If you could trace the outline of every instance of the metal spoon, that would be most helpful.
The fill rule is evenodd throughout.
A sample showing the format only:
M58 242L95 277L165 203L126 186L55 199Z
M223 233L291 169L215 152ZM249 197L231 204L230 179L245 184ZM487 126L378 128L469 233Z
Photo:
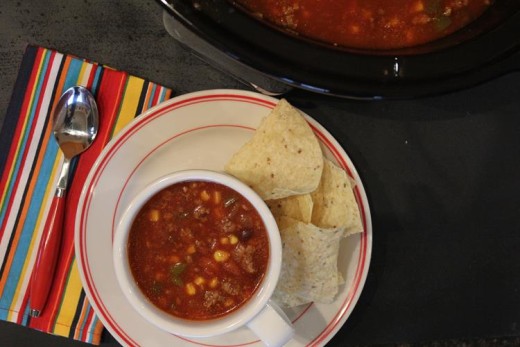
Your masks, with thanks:
M30 306L30 316L38 317L44 308L53 279L58 254L60 249L68 175L71 159L86 150L93 142L97 134L99 118L97 106L94 97L85 87L75 86L65 91L59 100L53 115L53 133L64 155L64 159L55 193L42 237L31 281Z

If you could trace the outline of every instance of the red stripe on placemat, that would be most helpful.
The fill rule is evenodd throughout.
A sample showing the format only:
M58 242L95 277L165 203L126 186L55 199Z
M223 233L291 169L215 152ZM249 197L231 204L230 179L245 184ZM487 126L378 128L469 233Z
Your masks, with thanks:
M34 63L29 82L28 83L22 107L20 111L20 115L25 115L27 114L31 99L31 95L33 91L37 79L43 51L38 50ZM9 175L13 170L13 165L15 165L15 161L17 146L11 145L9 153L0 183L0 187L3 191L7 189ZM18 122L16 128L12 141L12 144L18 144L22 135L24 127L24 122ZM5 224L9 218L5 218L1 226L0 224L0 239L5 231ZM6 216L8 216L12 209L12 197L7 204L6 212ZM19 181L14 184L12 191L16 191Z
M92 67L87 83L87 84L85 87L91 91L92 91L93 81L94 83L95 77L97 72L101 67L95 64Z
M88 339L87 338L90 332L90 327L92 323L94 316L95 313L93 309L89 310L87 318L85 322L83 330L81 335L81 339L84 341Z
M153 98L151 106L156 105L161 95L162 87L158 86L156 86L155 89L154 97Z
M29 291L25 291L25 293L22 302L22 306L20 307L27 307L29 302ZM19 314L17 318L16 323L21 324L22 324L24 317L24 315L23 314Z

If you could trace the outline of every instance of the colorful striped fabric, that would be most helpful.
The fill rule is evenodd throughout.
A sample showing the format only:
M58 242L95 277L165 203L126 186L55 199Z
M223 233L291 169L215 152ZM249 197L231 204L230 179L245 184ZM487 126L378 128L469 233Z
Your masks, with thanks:
M121 129L137 115L171 96L171 90L137 77L68 55L44 48L29 46L25 54L0 136L0 319L17 323L47 332L99 345L103 327L89 303L82 288L74 254L74 226L75 212L82 186L94 161L111 137ZM88 150L74 161L69 184L62 247L49 299L41 318L29 318L29 282L37 251L53 195L63 157L52 134L52 119L51 112L63 91L74 85L82 85L91 90L96 99L100 113L100 127L97 139Z

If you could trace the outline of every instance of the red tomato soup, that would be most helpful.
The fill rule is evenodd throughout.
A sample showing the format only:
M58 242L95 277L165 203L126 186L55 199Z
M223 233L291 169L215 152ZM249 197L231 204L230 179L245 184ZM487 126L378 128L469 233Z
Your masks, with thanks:
M307 37L335 45L363 49L392 49L413 46L429 42L443 37L463 27L481 15L490 5L493 0L234 0L257 16L278 26Z
M129 236L128 249L130 267L137 285L150 301L165 312L183 318L195 320L206 320L222 316L237 309L249 299L260 285L268 266L269 250L268 234L259 214L249 201L237 192L221 184L201 181L178 182L154 195L141 209L133 223Z

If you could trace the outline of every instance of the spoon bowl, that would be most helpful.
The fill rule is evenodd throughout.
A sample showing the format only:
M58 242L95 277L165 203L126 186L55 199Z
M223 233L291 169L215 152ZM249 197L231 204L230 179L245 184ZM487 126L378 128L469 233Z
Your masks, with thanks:
M53 133L60 148L64 155L64 159L56 189L45 225L32 275L30 292L30 316L39 317L45 305L50 290L61 242L62 228L64 216L65 198L68 180L68 176L71 159L86 150L96 138L99 125L99 116L96 102L89 90L80 86L75 86L66 90L60 98L54 111L53 122Z
M65 156L71 158L79 154L88 148L94 140L97 134L99 120L97 106L94 98L87 88L80 86L76 86L66 90L60 99L57 105L53 120L53 133L59 145Z

